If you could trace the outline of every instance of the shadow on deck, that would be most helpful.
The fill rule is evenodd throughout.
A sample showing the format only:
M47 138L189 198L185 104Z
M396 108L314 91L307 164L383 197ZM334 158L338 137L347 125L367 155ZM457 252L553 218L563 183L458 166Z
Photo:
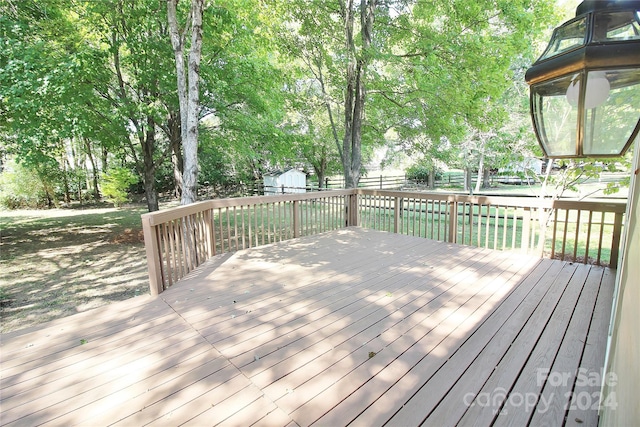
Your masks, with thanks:
M596 425L600 382L616 271L605 268L477 248L357 228L350 228L217 256L157 297L140 297L25 330L2 335L1 406L0 425L147 425L393 425L562 425Z

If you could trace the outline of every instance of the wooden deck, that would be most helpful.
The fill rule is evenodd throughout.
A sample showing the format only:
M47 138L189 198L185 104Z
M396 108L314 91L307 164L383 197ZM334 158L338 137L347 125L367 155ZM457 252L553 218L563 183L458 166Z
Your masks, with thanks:
M0 425L172 425L357 426L472 425L562 425L596 425L598 385L579 380L588 374L599 375L603 365L615 270L432 241L403 235L351 228L245 250L215 258L157 297L140 297L59 320L31 329L2 335ZM579 399L570 399L572 390Z

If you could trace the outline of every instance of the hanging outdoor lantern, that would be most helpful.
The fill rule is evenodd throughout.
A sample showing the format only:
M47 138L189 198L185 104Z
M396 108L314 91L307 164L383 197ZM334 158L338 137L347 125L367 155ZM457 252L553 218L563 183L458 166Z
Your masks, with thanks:
M612 157L624 154L638 134L640 127L640 1L585 0L576 8L576 17L555 29L550 42L542 56L527 70L525 79L530 86L530 105L535 133L546 156L552 158L589 157Z

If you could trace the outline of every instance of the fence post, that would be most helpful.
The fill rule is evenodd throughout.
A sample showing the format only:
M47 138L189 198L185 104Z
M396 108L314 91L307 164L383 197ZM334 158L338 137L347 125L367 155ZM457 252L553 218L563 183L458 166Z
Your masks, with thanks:
M156 296L164 291L164 286L162 270L162 266L160 261L159 240L158 231L156 226L151 226L150 217L146 215L142 215L142 220L144 239L147 261L149 280L150 292L152 296Z
M293 234L294 238L296 238L300 237L301 224L300 223L301 221L299 200L294 200L293 203Z
M621 240L622 227L623 219L623 213L615 213L613 234L612 239L610 260L609 264L609 268L617 269L619 259L619 252Z

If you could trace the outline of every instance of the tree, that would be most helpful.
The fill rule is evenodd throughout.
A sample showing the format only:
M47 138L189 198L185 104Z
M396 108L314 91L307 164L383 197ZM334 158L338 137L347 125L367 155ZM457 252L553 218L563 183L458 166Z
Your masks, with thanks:
M119 167L121 168L115 168L103 173L102 182L103 180L103 192L106 199L112 203L116 208L120 206L124 203L129 200L128 195L129 187L137 182L138 177L135 175L128 169Z
M175 92L175 67L172 63L172 52L167 26L166 9L153 0L109 0L102 2L89 2L80 16L86 31L100 43L94 46L94 55L104 58L108 65L91 77L94 90L108 103L108 109L104 110L102 119L118 130L118 140L114 142L113 149L123 157L122 163L132 162L141 178L149 211L158 210L158 190L156 184L156 174L160 166L169 159L173 147L171 143L175 138L176 127L172 123L178 115L178 101Z
M357 188L361 174L362 146L362 130L365 114L367 70L370 64L372 56L371 48L373 33L374 15L376 7L376 0L361 0L358 11L354 5L354 0L347 0L345 4L341 2L341 14L344 20L345 44L345 50L347 58L346 71L346 81L344 113L344 134L342 147L340 154L342 159L346 188ZM359 25L360 40L357 45L354 36L355 27L354 20L356 14L359 14L360 27Z
M19 2L6 2L0 5L0 32L2 36L3 48L0 54L0 133L5 151L29 169L38 171L40 178L46 181L47 194L51 203L55 203L59 193L67 203L74 197L81 199L86 174L84 162L80 161L86 154L93 161L90 149L103 126L90 107L102 104L94 92L88 76L91 69L98 70L104 63L92 55L90 45L80 36L83 32L77 18L69 12L69 3L61 0L26 1ZM85 143L82 149L78 142L84 139ZM97 185L94 179L93 187L97 193ZM94 165L94 178L98 175Z
M368 71L375 56L374 29L375 16L378 9L377 0L336 0L324 2L309 0L297 0L277 4L287 23L280 34L283 51L301 62L300 68L306 68L306 77L299 77L292 87L309 84L310 79L319 93L317 97L321 102L317 105L324 109L326 116L321 122L315 123L318 128L324 121L330 132L321 132L331 136L340 158L347 187L356 187L362 172L362 142L368 140L365 106L369 100L367 96Z
M187 24L181 32L177 19L176 7L179 0L167 0L168 18L172 46L175 54L178 95L180 107L181 127L181 133L183 149L183 185L181 203L186 204L195 202L197 198L198 156L198 126L200 111L200 95L199 91L200 69L202 46L202 32L203 0L192 0ZM185 50L185 37L190 26L191 33L191 45ZM188 54L188 72L184 70L185 54Z
M396 128L400 136L412 138L417 134L436 144L444 138L451 143L452 157L468 158L469 148L461 143L472 141L474 135L497 135L509 119L512 103L505 104L505 92L511 88L514 80L519 78L520 64L530 62L534 55L532 42L542 34L551 15L552 3L545 0L523 1L502 1L484 0L472 2L448 1L417 2L412 8L403 10L396 20L396 31L386 56L393 66L393 73L389 75L398 85L376 87L398 117Z
M548 0L483 0L472 2L457 0L409 1L403 0L382 2L349 0L321 2L309 0L288 1L285 7L290 23L284 48L293 56L300 59L308 70L308 76L318 82L327 112L327 120L333 131L348 187L357 183L361 169L362 149L384 141L384 137L391 128L403 149L427 149L423 156L445 161L457 156L458 145L467 138L467 129L477 132L497 132L509 115L497 108L512 78L513 58L531 58L533 39L539 36L549 19L553 4ZM337 113L344 115L344 121L338 124Z
M194 200L198 174L198 150L210 157L201 166L215 168L222 164L234 179L245 176L258 177L269 168L296 165L313 167L319 177L330 171L338 157L348 186L356 186L363 170L363 159L390 134L400 149L420 153L435 165L458 155L469 134L492 135L482 150L470 150L489 161L490 145L506 137L502 94L513 76L513 57L528 55L531 37L542 27L549 0L410 1L404 0L232 0L204 5L202 0L160 2L156 0L102 0L96 3L72 0L13 0L0 4L3 49L0 53L0 133L6 146L4 151L36 166L42 164L53 181L51 188L74 197L74 187L88 174L79 158L85 156L92 164L94 183L84 184L97 190L96 177L112 165L130 167L141 176L149 210L158 209L158 184L179 189L184 180L185 199ZM207 179L221 179L217 171L207 171Z
M330 174L340 173L341 169L341 159L332 138L328 133L331 128L323 121L324 117L316 112L315 116L312 112L299 117L298 125L304 128L297 132L298 136L296 139L297 149L300 155L313 169L318 180L319 188L325 188L325 178Z

